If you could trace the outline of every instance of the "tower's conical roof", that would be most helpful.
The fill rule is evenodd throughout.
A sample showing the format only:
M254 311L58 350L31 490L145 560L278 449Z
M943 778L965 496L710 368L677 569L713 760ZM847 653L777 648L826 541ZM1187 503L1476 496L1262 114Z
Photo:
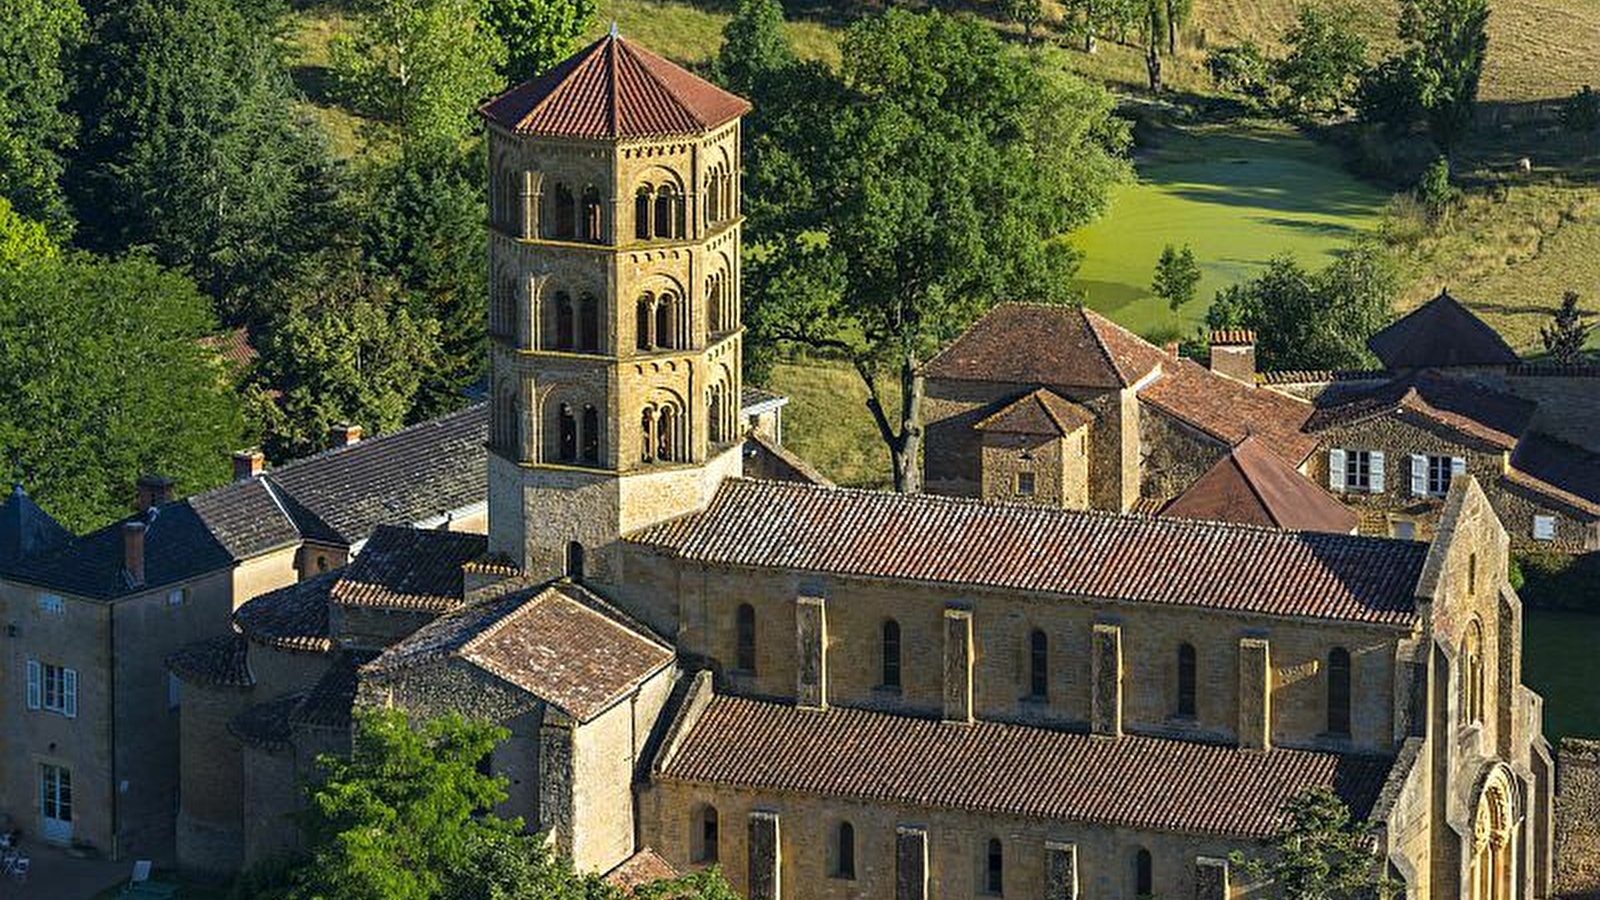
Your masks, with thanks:
M611 32L541 76L517 86L480 107L483 117L516 134L594 140L608 140L700 134L724 124L750 110L750 103Z

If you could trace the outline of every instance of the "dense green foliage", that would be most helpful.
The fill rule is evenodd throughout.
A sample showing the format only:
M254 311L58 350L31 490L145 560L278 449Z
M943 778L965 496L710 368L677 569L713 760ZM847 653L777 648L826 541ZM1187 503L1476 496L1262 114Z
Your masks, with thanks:
M127 513L137 477L150 471L172 476L186 492L208 488L229 477L229 452L238 446L243 432L240 408L216 356L199 340L216 328L208 302L185 277L165 270L143 254L108 261L75 251L59 252L45 238L42 226L19 219L5 206L0 211L0 461L12 466L40 503L69 528L83 532Z
M1206 58L1206 67L1215 85L1222 90L1238 94L1257 106L1268 100L1273 87L1273 62L1256 43L1247 41L1241 44L1218 47L1209 51Z
M1276 257L1259 277L1219 292L1205 319L1211 329L1244 328L1257 332L1260 367L1269 370L1307 370L1361 368L1372 362L1364 341L1391 320L1399 280L1391 264L1373 247L1359 244L1321 272L1310 272L1289 256Z
M539 75L569 55L575 48L575 41L589 25L595 13L596 0L482 0L480 16L485 25L497 35L508 50L501 71L503 82L516 84Z
M1358 105L1365 120L1395 129L1407 129L1420 122L1426 125L1429 135L1438 146L1448 152L1466 133L1473 120L1480 80L1488 48L1488 24L1490 9L1488 0L1403 0L1397 33L1407 47L1375 67L1364 77Z
M842 74L794 64L752 78L758 115L750 121L745 184L752 242L744 273L753 346L791 340L849 358L873 392L868 404L893 461L896 487L917 490L920 441L920 363L1001 298L1064 301L1077 256L1058 236L1103 210L1109 187L1127 174L1118 153L1126 140L1104 91L1069 76L1048 73L1002 45L991 27L967 18L891 10L852 25L844 40ZM729 26L731 59L772 58L734 35L770 35L770 27L747 22L742 33ZM876 390L883 377L901 382L899 408L888 409Z
M59 183L65 166L65 153L75 144L77 122L67 109L71 83L67 72L86 28L85 16L75 0L9 0L0 6L0 192L22 216L46 223L57 236L65 236L70 230L71 217Z
M1278 67L1277 78L1285 90L1287 102L1299 113L1340 113L1345 107L1366 65L1366 42L1356 27L1356 14L1349 6L1325 7L1307 5L1300 8L1296 25L1285 35L1285 42L1291 51Z
M1155 296L1166 301L1170 309L1175 312L1182 306L1193 300L1201 277L1201 272L1192 250L1186 243L1180 251L1169 243L1164 248L1156 266L1151 291Z
M1581 134L1587 134L1600 130L1600 93L1591 86L1586 85L1564 101L1561 116L1563 126L1569 131Z
M1579 293L1569 289L1564 295L1560 307L1553 313L1550 325L1541 328L1541 340L1552 361L1558 364L1569 365L1581 362L1584 348L1592 325L1583 321L1582 312L1579 308Z
M1362 822L1354 819L1345 803L1329 788L1312 788L1287 801L1283 811L1287 820L1271 843L1271 855L1248 858L1236 851L1230 859L1252 882L1272 881L1274 895L1289 900L1363 900L1391 895L1388 885L1380 883L1376 873L1378 861L1372 838Z

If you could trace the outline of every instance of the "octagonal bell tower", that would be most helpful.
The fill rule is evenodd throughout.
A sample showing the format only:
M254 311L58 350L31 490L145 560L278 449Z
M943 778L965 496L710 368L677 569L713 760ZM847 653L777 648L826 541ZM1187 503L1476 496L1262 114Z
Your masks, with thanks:
M720 479L739 474L741 362L740 286L739 121L749 104L621 37L614 30L541 77L518 86L482 106L489 140L491 404L489 483L490 550L534 575L572 574L605 580L610 547L622 534L702 508Z

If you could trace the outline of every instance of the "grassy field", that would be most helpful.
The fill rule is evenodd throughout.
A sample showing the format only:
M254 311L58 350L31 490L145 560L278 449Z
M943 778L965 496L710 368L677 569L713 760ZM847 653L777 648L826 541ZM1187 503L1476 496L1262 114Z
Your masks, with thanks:
M1164 132L1159 148L1140 154L1137 183L1117 189L1109 215L1073 235L1073 243L1087 254L1076 284L1084 291L1089 305L1137 332L1146 334L1176 327L1187 335L1203 315L1218 289L1250 277L1272 257L1288 251L1315 268L1325 264L1358 233L1376 226L1390 195L1347 175L1336 153L1281 125L1256 124ZM1204 272L1196 300L1174 313L1148 290L1156 261L1166 244L1191 245Z
M1600 658L1593 651L1600 642L1600 615L1530 610L1525 613L1523 666L1525 683L1545 697L1545 733L1553 741L1563 737L1600 737L1600 671Z
M866 407L867 389L853 368L841 363L821 360L776 364L766 386L791 398L784 412L784 437L786 446L815 466L838 484L859 487L889 487L892 481L889 457ZM898 403L899 392L893 384L883 386L885 404Z

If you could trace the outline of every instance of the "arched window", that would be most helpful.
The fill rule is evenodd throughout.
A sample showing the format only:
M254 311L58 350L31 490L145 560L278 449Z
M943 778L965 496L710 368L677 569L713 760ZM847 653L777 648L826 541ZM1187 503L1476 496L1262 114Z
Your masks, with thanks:
M581 295L578 303L577 346L584 352L594 353L600 351L599 320L599 301L593 296L586 293Z
M718 813L715 807L707 805L700 808L694 822L694 830L692 834L692 860L697 863L716 863L719 858L719 824Z
M647 351L654 348L654 309L653 296L647 292L638 299L636 309L636 348L642 351Z
M586 241L597 243L602 241L602 208L599 189L592 185L584 187L582 198L583 237Z
M986 850L984 887L986 894L999 895L1003 894L1003 864L1004 866L1002 842L997 838L990 838L987 843Z
M719 443L724 441L722 417L722 399L723 389L722 385L713 385L708 392L708 422L710 438L713 443Z
M1196 675L1196 650L1190 643L1181 643L1178 649L1177 660L1178 666L1177 715L1184 717L1193 717L1197 716Z
M834 876L843 879L855 879L855 845L853 824L846 821L839 824L836 831Z
M676 460L677 432L679 425L679 418L675 409L670 406L662 406L659 411L656 424L657 438L655 456L657 461L667 462Z
M677 304L672 294L662 294L655 307L655 342L658 347L668 349L676 349L680 347L677 338L676 320Z
M577 237L575 202L572 191L565 183L558 183L554 190L554 237L560 239Z
M1147 849L1139 848L1134 855L1134 895L1139 898L1145 898L1153 896L1153 869L1151 855Z
M554 299L556 314L555 341L555 349L569 350L575 346L575 315L572 300L566 292L557 292Z
M635 203L635 238L639 240L648 240L652 235L651 221L652 193L648 186L638 188Z
M1328 655L1327 716L1327 732L1332 735L1349 736L1351 729L1351 662L1349 652L1343 648L1334 648Z
M721 182L719 169L714 168L707 173L707 201L705 209L705 221L709 224L714 223L720 219Z
M1468 595L1476 595L1477 577L1477 558L1476 553L1469 554L1468 578Z
M600 460L600 421L597 408L592 405L585 405L583 412L582 429L582 461L588 464L598 464Z
M574 582L581 582L584 577L584 549L581 543L572 540L567 546L565 569L567 577Z
M1485 674L1482 626L1475 618L1469 624L1462 642L1458 664L1460 671L1461 695L1461 715L1464 725L1483 721L1484 714Z
M677 220L676 211L678 204L676 192L672 186L664 185L656 191L654 210L654 231L657 238L674 238L679 236L674 227Z
M736 660L735 669L752 674L756 671L757 660L756 653L756 627L755 610L749 603L739 605L736 614Z
M881 674L882 686L897 690L901 687L901 635L899 623L893 619L887 619L882 626L881 649Z
M1031 698L1044 699L1048 697L1049 689L1049 652L1047 635L1041 630L1036 629L1030 632L1029 641L1030 670L1029 692Z
M653 409L647 408L641 413L641 462L648 463L654 460L655 434L655 417Z
M577 421L570 406L562 403L559 408L559 436L558 459L563 462L576 462L578 449Z

